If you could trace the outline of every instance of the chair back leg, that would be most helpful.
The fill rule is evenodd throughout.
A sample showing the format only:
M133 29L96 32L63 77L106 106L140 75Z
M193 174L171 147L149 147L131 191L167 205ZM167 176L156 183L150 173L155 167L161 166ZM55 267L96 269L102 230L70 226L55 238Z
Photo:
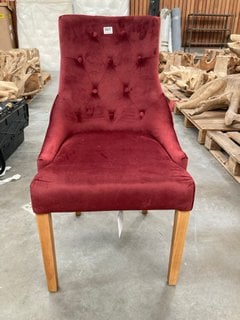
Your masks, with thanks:
M54 237L52 225L52 220L51 213L42 214L36 214L39 236L41 244L43 261L44 263L46 278L49 292L56 292L58 289L58 279L57 272L56 257L55 252Z
M178 278L181 263L184 247L185 240L188 224L190 213L189 211L175 211L174 222L173 230L172 235L172 240L170 254L168 272L168 284L171 285L176 285Z

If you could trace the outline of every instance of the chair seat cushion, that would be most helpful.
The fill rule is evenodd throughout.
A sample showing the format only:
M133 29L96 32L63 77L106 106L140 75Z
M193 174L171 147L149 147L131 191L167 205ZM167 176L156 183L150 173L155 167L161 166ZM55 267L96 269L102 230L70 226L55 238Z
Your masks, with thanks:
M31 185L31 192L33 209L35 213L77 211L96 211L146 209L175 209L187 211L192 209L194 196L194 182L190 175L181 167L171 160L164 148L152 137L145 134L129 132L85 132L73 136L67 139L62 145L53 161L38 172Z

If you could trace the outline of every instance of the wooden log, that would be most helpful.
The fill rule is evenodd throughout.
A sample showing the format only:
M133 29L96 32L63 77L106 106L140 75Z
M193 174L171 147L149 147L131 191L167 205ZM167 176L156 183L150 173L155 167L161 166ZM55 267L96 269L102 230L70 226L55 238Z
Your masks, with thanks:
M181 102L177 102L177 107L180 109L193 109L192 115L196 115L204 112L210 110L220 109L222 108L227 109L225 116L225 126L231 126L235 122L240 123L240 116L239 112L240 106L240 75L230 75L225 77L217 79L206 84L197 90L191 97L188 101Z
M230 40L234 42L239 41L240 41L240 34L231 34L230 36Z
M15 83L14 82L4 81L0 81L0 102L13 99L17 99L18 95L18 91L19 91Z
M230 58L229 56L219 55L216 58L216 60L214 68L214 73L219 77L223 77L227 75L228 67L229 62Z
M203 56L202 57L195 66L201 69L202 70L209 71L213 70L216 62L217 51L215 50L206 50Z
M18 88L18 93L17 97L21 97L38 92L42 88L42 83L40 69L40 65L39 50L35 49L14 49L7 51L0 51L0 80L3 81L13 82Z
M240 56L240 41L235 41L237 42L228 43L228 46L232 52L234 52L239 58Z

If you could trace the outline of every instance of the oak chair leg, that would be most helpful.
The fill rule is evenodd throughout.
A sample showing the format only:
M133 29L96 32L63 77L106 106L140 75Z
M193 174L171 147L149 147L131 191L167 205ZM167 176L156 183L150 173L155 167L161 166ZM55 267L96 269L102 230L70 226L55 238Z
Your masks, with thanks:
M57 269L55 252L54 237L52 225L52 220L51 213L42 214L36 214L36 218L37 222L40 241L42 250L42 254L45 270L46 278L49 292L56 292L58 289L58 282Z
M77 217L81 216L82 212L80 211L76 211L75 213L76 217Z
M172 235L172 239L168 271L168 284L171 285L176 285L178 278L181 263L184 247L185 240L188 224L190 213L189 211L177 211L176 209L174 219L174 223Z
M148 213L148 210L142 210L142 214L145 215L149 214Z

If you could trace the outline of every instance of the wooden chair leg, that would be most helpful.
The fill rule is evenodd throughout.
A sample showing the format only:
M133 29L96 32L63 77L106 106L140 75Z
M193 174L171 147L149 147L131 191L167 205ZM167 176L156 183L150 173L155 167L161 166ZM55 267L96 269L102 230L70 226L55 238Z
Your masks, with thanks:
M174 219L174 223L172 237L171 249L170 254L168 272L168 284L171 285L176 285L178 278L181 262L183 253L186 234L189 219L190 213L189 211L176 211L175 214Z
M80 211L76 211L75 213L76 217L77 217L81 216L82 212Z
M148 210L142 210L142 214L145 215L149 214L148 213Z
M51 213L48 213L44 214L36 214L36 218L37 222L40 241L41 242L42 254L45 270L46 278L49 292L56 292L58 289L58 281L56 261L54 241L54 237L52 225L52 220Z

